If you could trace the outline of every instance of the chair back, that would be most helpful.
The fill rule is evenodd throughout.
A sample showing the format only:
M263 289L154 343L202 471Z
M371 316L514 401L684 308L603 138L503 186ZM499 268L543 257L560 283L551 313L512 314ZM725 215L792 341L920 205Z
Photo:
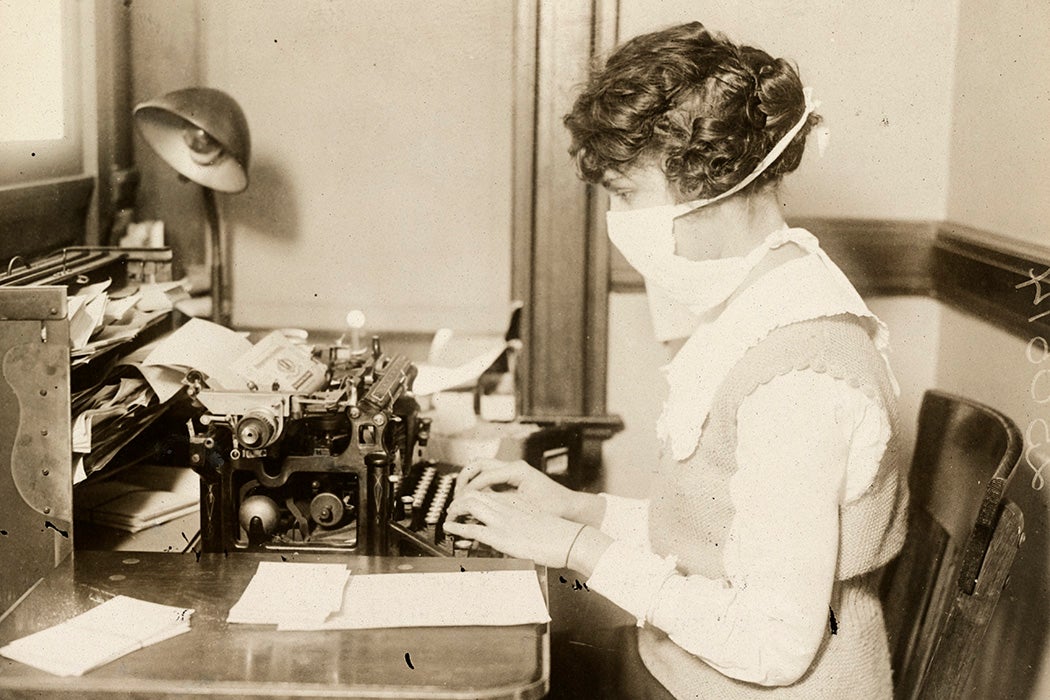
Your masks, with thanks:
M885 571L881 592L894 672L895 697L899 699L928 698L957 698L962 691L1023 536L1023 518L1017 506L1004 498L1004 493L1021 455L1023 440L1017 426L999 411L961 397L932 390L926 392L921 406L915 452L909 477L910 499L908 533L900 555Z

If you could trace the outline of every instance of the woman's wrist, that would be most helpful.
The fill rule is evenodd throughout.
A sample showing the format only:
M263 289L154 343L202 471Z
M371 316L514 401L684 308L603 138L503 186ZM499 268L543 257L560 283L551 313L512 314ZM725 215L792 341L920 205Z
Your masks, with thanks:
M595 528L600 528L605 513L606 501L600 495L582 492L573 492L568 511L562 516L569 520L591 526Z
M594 527L587 525L578 533L567 554L567 568L578 572L585 577L591 576L598 562L613 541L610 537Z

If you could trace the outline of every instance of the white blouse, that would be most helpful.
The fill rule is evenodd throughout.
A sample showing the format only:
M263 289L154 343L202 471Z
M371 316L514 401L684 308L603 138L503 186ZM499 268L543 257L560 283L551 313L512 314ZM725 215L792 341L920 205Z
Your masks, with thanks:
M648 501L605 495L606 513L600 529L615 540L599 560L587 585L636 617L640 624L650 624L666 632L675 643L730 677L765 685L787 685L798 679L812 663L829 622L829 607L837 557L839 506L863 494L872 483L890 435L891 423L885 409L849 383L809 369L792 371L758 387L738 408L736 461L739 469L730 479L730 495L734 510L723 557L725 579L677 573L674 560L651 552L648 545ZM815 308L811 317L858 311L859 296L825 271L841 274L815 245L810 255L788 263L763 276L708 327L697 332L709 341L699 347L708 351L676 356L673 363L687 357L693 371L682 376L704 376L718 386L731 365L717 354L744 350L765 335L754 331L755 323L741 322L741 313L754 312L789 275L833 279L835 291ZM706 394L706 388L689 387L694 401L679 415L664 413L664 428L704 419L708 406L697 412L695 398ZM699 439L697 428L678 447L676 458ZM877 344L885 350L885 332L882 326ZM673 383L667 409L675 410ZM876 320L863 306L864 317ZM677 375L671 366L668 379ZM706 374L693 374L702 366Z

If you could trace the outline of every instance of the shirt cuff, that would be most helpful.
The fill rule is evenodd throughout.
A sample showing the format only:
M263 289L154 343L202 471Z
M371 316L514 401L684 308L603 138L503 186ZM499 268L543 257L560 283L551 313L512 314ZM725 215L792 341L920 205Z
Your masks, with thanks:
M644 552L625 542L614 541L600 557L591 576L587 582L588 588L600 594L633 616L641 623L645 621L665 581L676 574L676 560L672 557L664 558L650 552Z

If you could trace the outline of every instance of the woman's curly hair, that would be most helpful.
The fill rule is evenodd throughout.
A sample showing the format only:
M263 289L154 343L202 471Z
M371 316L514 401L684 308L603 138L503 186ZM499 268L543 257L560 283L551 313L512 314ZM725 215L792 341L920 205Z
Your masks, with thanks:
M608 170L624 173L637 166L655 162L660 165L680 199L708 198L726 191L745 178L802 116L805 106L802 84L795 66L754 47L736 45L721 34L709 32L701 23L695 22L632 38L613 52L603 66L597 66L564 122L572 136L571 152L581 177L591 183L601 182ZM761 188L799 167L807 135L822 118L812 113L784 153L748 187Z

